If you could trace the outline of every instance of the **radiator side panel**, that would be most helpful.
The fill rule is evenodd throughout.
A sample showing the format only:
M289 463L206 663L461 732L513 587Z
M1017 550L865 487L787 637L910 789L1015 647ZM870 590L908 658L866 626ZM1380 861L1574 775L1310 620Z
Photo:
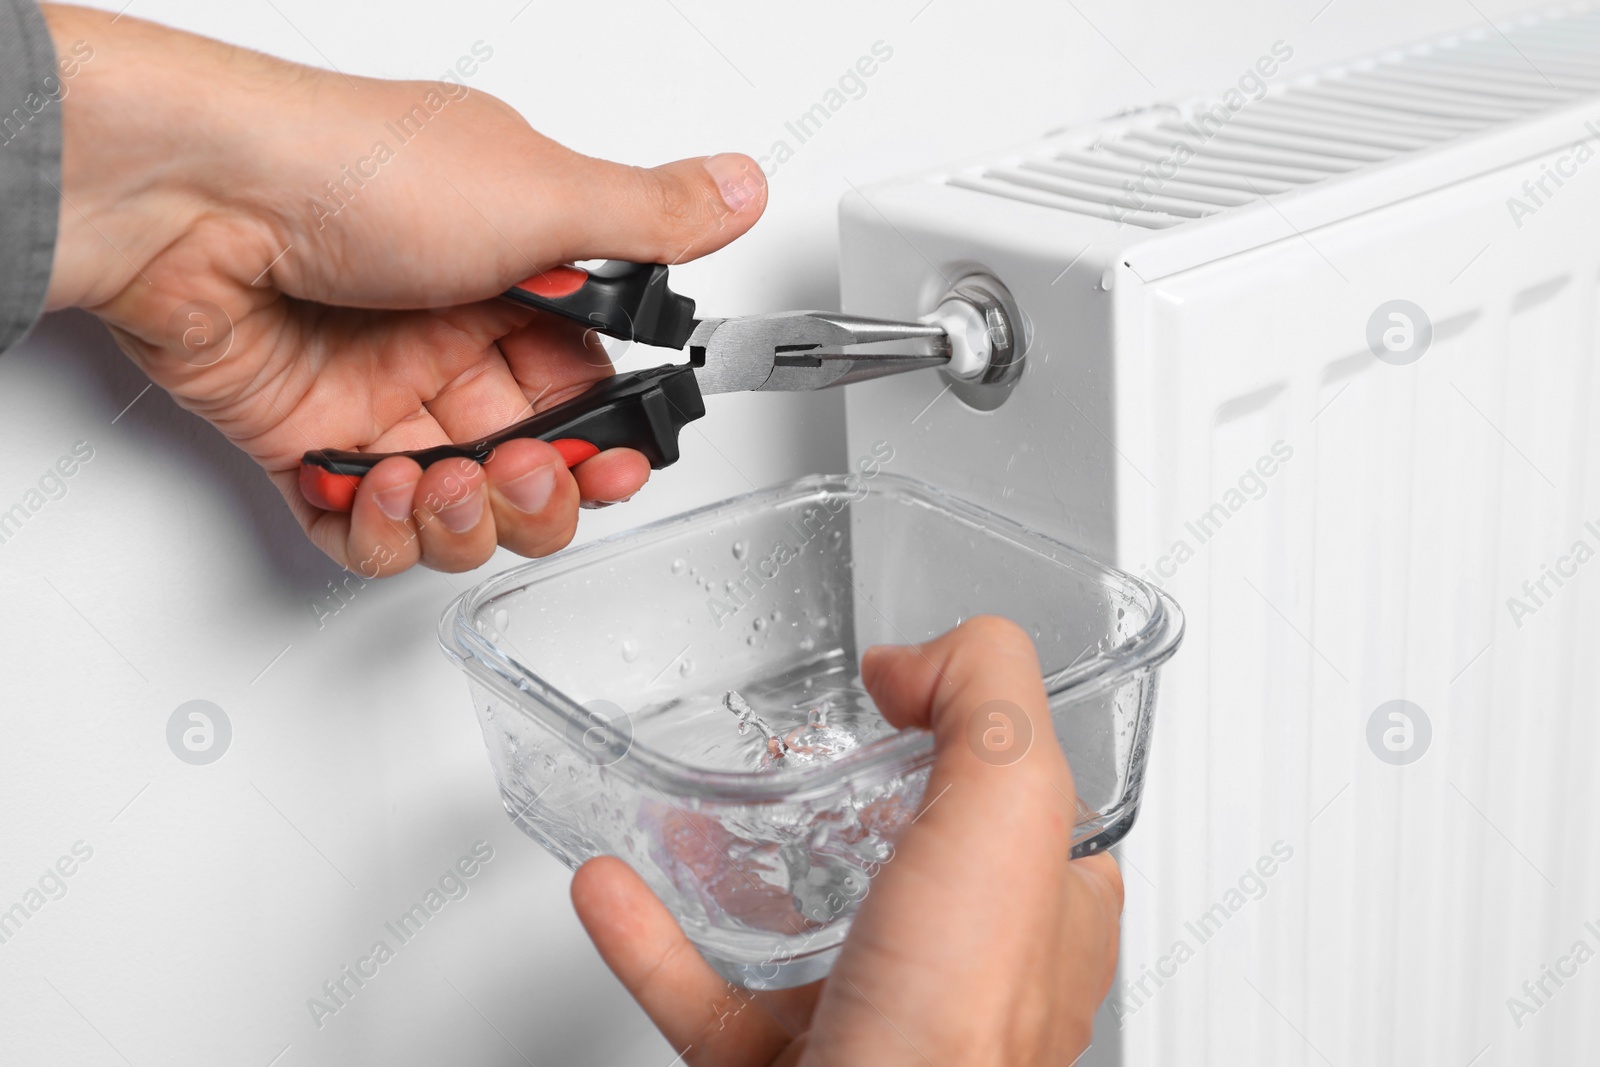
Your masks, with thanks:
M1143 459L1150 483L1118 480L1119 561L1165 584L1189 614L1188 644L1168 670L1141 826L1123 847L1130 872L1122 978L1136 978L1187 940L1195 955L1150 995L1124 989L1128 1064L1390 1062L1484 1064L1577 1061L1600 1031L1581 975L1536 1006L1520 986L1574 947L1600 899L1593 845L1597 599L1581 557L1600 549L1595 447L1594 296L1600 261L1586 235L1600 227L1600 199L1575 185L1517 228L1505 204L1536 160L1143 286L1131 273L1115 279L1118 450ZM1365 340L1373 310L1402 297L1425 309L1435 333L1422 359L1400 367L1375 359ZM1368 745L1368 717L1396 698L1420 705L1433 727L1427 755L1403 767L1383 762ZM1204 942L1193 923L1245 880L1244 903ZM1249 872L1279 841L1294 852L1258 890ZM1246 472L1280 443L1293 453L1258 485ZM1513 1019L1512 996L1537 1010Z

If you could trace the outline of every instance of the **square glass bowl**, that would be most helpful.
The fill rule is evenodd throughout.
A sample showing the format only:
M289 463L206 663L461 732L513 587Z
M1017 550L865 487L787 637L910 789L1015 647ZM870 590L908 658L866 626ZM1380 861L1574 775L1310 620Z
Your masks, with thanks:
M1080 806L1073 856L1110 847L1131 828L1139 802L1159 666L1175 651L1182 635L1182 613L1166 595L1067 546L917 481L880 474L812 477L750 494L512 569L460 596L440 620L440 640L447 654L466 674L505 805L515 824L572 868L601 853L620 856L645 878L718 973L748 988L785 988L827 974L873 874L892 856L894 840L917 812L933 754L928 732L889 728L859 684L859 656L870 644L923 642L977 613L1007 616L1032 633L1043 665L1054 725L1075 776Z

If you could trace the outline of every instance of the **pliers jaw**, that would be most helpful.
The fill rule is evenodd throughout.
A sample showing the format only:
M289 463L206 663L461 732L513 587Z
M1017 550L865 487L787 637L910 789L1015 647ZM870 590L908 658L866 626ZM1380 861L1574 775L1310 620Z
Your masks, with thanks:
M701 321L689 339L690 356L703 394L749 391L809 391L945 364L951 356L950 340L943 328L932 325L873 319L837 312L797 311Z

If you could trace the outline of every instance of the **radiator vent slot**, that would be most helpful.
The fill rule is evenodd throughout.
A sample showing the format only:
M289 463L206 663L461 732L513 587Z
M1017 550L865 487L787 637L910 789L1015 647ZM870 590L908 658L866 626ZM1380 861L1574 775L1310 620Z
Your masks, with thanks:
M1335 67L1230 108L1222 97L1151 108L1097 128L1096 137L1063 147L1059 141L1036 152L946 176L948 185L1153 230L1170 227L1507 123L1600 94L1600 14L1584 10L1557 17L1530 17L1497 29L1483 28L1377 58Z

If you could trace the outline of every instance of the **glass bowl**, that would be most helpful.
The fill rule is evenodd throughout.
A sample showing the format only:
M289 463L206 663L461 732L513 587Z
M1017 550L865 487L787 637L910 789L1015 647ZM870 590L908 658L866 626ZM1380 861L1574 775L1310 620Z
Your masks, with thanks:
M756 990L794 986L826 975L874 874L918 808L933 753L929 733L888 727L859 684L859 655L872 644L921 642L978 613L1007 616L1031 632L1043 665L1054 725L1075 776L1080 810L1072 853L1078 857L1113 845L1132 827L1140 797L1159 666L1175 651L1182 635L1182 613L1160 590L944 491L870 467L868 474L808 476L507 570L455 600L438 629L446 654L465 672L506 808L516 824L571 868L602 853L625 859L666 903L709 963L730 980Z

